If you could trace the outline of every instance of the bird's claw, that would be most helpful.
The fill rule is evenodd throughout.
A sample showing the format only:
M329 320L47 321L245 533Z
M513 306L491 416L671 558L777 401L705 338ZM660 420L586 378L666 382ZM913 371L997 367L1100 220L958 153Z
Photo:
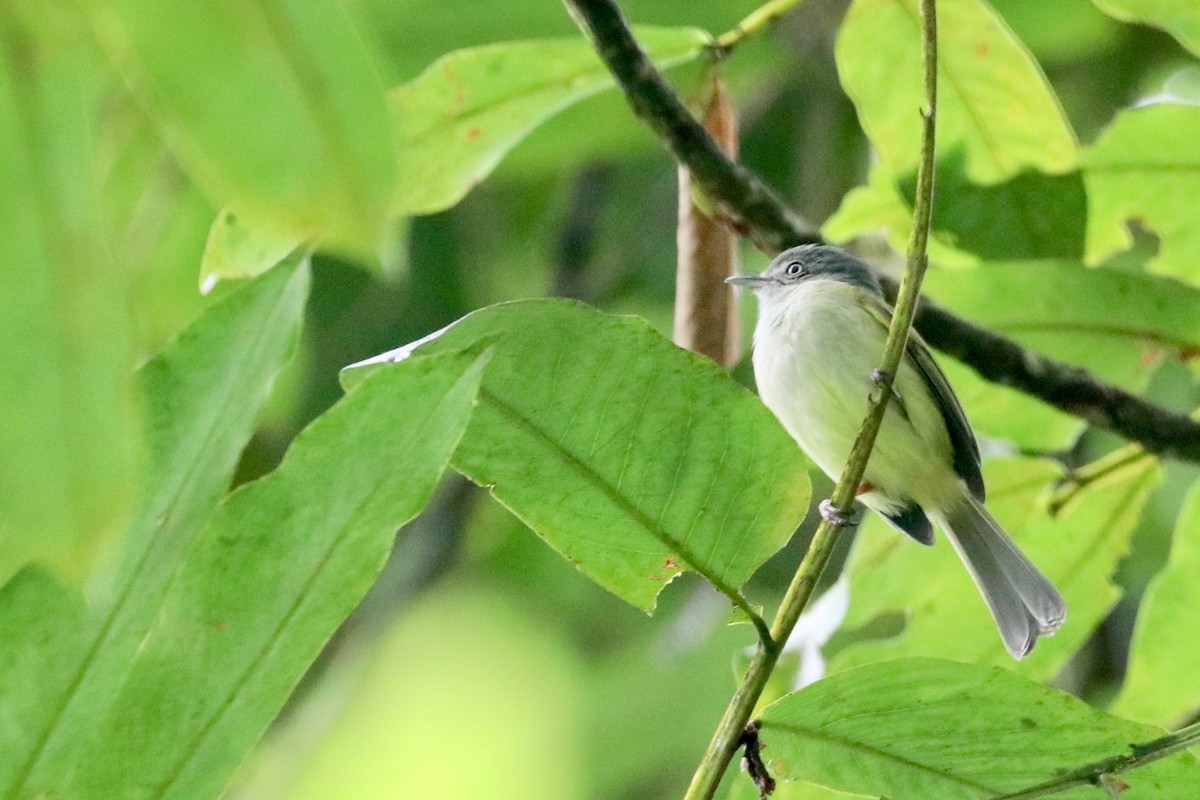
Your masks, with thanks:
M883 389L887 388L888 392L898 405L903 406L903 400L895 386L894 380L894 376L886 370L879 368L872 369L871 379L878 389Z
M846 527L852 525L854 521L853 516L853 512L843 512L834 506L830 499L824 499L819 505L819 510L823 519L833 525L839 527Z

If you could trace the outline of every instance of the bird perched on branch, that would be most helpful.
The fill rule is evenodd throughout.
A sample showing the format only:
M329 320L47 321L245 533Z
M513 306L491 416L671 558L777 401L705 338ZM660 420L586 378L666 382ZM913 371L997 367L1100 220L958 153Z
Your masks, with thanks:
M1029 653L1039 637L1053 633L1065 619L1066 607L1061 595L1027 558L984 507L985 491L976 439L950 385L918 334L913 330L892 385L892 395L857 497L902 532L927 546L934 543L933 523L944 530L978 587L994 617L1007 650L1018 660ZM728 282L753 289L759 300L759 317L754 335L753 364L760 397L809 456L831 479L838 480L867 411L869 395L881 381L876 367L884 349L892 312L869 265L834 246L804 245L782 252L761 275L734 275ZM821 512L834 522L846 523L826 502Z

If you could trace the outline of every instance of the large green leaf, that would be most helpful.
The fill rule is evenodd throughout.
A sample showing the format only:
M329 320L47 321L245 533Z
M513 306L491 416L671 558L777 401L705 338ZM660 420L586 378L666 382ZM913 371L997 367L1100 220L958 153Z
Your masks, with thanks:
M1129 753L1129 745L1162 737L1162 729L1112 717L1063 692L1044 687L1005 670L925 658L892 660L829 677L773 703L762 712L764 753L776 777L810 781L854 793L897 800L981 800L1034 785L1103 758ZM1186 751L1121 776L1131 785L1121 800L1191 800L1200 782L1200 764ZM1086 786L1054 795L1069 800L1099 800L1105 792Z
M81 580L99 549L124 527L132 506L138 431L131 380L133 361L128 322L126 278L108 258L99 203L90 177L95 151L90 125L100 99L88 73L95 64L78 54L79 41L45 42L45 31L28 30L7 5L0 13L0 231L5 263L0 272L0 454L0 585L30 560L39 559L73 580Z
M997 15L983 0L946 0L938 4L939 44L938 148L942 155L961 154L967 179L975 183L992 184L1031 169L1058 175L1075 167L1077 152L1075 139L1053 93L1033 58ZM854 0L840 29L835 49L841 82L855 104L864 129L891 175L902 176L915 172L920 150L921 125L918 111L924 105L918 0Z
M1089 259L1098 260L1129 241L1113 235L1113 229L1121 229L1131 219L1151 229L1162 240L1158 254L1148 262L1148 268L1200 283L1200 236L1192 210L1200 204L1200 154L1194 144L1200 139L1200 107L1162 104L1122 111L1094 144L1085 151L1083 161L1089 206Z
M930 256L936 262L974 263L981 259L1076 258L1082 257L1085 219L1083 189L1075 169L1078 149L1072 131L1036 61L984 0L952 0L939 4L939 80L937 133L939 157ZM917 0L854 0L839 33L836 50L840 80L856 106L862 127L881 157L870 172L868 184L851 191L821 230L829 239L840 242L883 228L896 249L904 250L911 227L911 202L920 147L921 126L918 111L924 104Z
M1078 170L1056 176L1029 170L996 184L984 185L970 182L962 172L961 151L936 165L933 217L928 250L932 262L949 265L973 265L984 261L1046 259L1083 260L1087 235L1087 203L1082 175ZM825 222L821 231L830 241L843 242L882 228L894 249L903 252L910 234L915 183L915 172L896 183L884 166L877 164L869 172L867 185L853 189L845 197L837 212Z
M1190 0L1093 0L1097 6L1114 17L1123 21L1143 23L1161 28L1171 34L1182 44L1195 54L1200 55L1200 7Z
M31 796L57 785L76 759L79 746L111 704L129 668L129 660L154 621L164 588L197 529L210 515L228 486L236 463L276 375L289 356L298 331L308 288L307 262L298 255L209 310L138 375L146 409L148 451L138 508L117 567L95 578L89 588L90 608L39 573L23 572L0 598L0 617L6 621L4 659L0 659L0 718L11 722L0 726L0 791L6 796Z
M1081 365L1105 380L1133 392L1142 391L1163 355L1186 355L1200 348L1200 292L1169 279L1106 269L1089 269L1075 262L1041 262L989 263L976 270L931 270L922 289L954 312L1016 340L1025 347L1066 362ZM1083 423L1022 394L987 382L957 362L943 362L978 432L1029 448L1054 450L1065 447ZM997 302L997 298L1018 298L1021 302Z
M392 91L390 100L398 147L399 173L392 211L401 214L429 213L451 207L488 175L507 153L544 120L577 102L613 85L611 76L588 42L577 37L496 44L455 51L438 60L415 79ZM691 28L668 29L642 28L637 31L640 43L658 67L665 68L695 58L711 40L705 32Z
M429 499L469 418L487 355L451 353L435 357L412 359L372 375L297 437L277 471L233 493L198 536L166 589L152 628L140 644L117 702L96 724L78 753L78 765L62 795L80 797L149 797L194 800L217 796L334 630L357 604L384 563L398 527L417 514Z
M295 234L372 254L383 232L395 171L384 95L369 56L337 0L178 0L150 5L134 0L96 0L94 19L101 39L188 169L215 202L280 235Z
M357 366L463 347L479 340L494 340L496 353L481 390L479 407L454 459L455 467L483 486L568 559L603 586L638 607L651 610L660 591L679 571L694 569L727 593L735 590L784 543L805 513L810 492L804 460L795 444L757 398L739 387L710 361L675 347L640 318L607 316L572 302L527 300L477 311L427 339Z
M1138 389L1147 376L1129 370L1123 352L1115 365L1111 347L1135 344L1137 360L1159 353L1187 355L1200 348L1200 290L1161 277L1101 268L1087 268L1076 262L1031 261L1006 263L994 262L979 270L932 270L922 287L931 297L973 320L1057 358L1071 360L1124 387ZM1081 336L1089 340L1077 353L1070 341ZM1019 298L1019 302L997 302L997 298Z
M1039 641L1033 653L1018 666L1021 673L1046 680L1054 676L1111 610L1121 593L1109 577L1128 551L1129 539L1147 495L1159 476L1156 463L1148 458L1081 492L1074 502L1053 516L1048 509L1049 491L1058 469L1049 463L1019 457L987 462L985 472L989 490L988 507L1029 557L1060 590L1068 604L1067 620L1055 636ZM906 613L908 623L895 638L863 641L861 637L845 637L846 647L829 659L831 672L898 655L936 655L985 664L1015 665L1004 649L989 612L954 551L942 536L934 548L922 548L887 526L871 514L848 567L851 580L851 606L843 627L849 634L888 614ZM837 638L830 646L837 651Z
M1200 703L1200 685L1180 677L1191 674L1200 659L1200 631L1196 628L1200 615L1200 558L1200 483L1192 488L1177 521L1169 560L1163 571L1152 580L1141 603L1130 649L1130 659L1125 683L1112 709L1114 713L1155 724L1172 724L1193 716Z

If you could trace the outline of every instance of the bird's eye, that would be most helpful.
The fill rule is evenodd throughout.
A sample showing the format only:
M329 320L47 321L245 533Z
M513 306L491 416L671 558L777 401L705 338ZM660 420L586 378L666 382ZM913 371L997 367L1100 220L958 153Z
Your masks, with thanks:
M785 275L792 277L800 275L802 273L803 269L802 265L798 262L791 262L785 267Z

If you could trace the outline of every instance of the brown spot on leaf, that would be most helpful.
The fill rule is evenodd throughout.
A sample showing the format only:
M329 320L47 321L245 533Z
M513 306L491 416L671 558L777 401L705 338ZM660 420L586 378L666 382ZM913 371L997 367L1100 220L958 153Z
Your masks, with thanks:
M665 580L665 576L661 574L654 574L649 576L649 579L653 581L661 581Z
M671 557L667 557L663 564L664 569L673 570L679 569L679 564Z
M466 137L468 140L472 140L476 139L480 136L482 132L479 127L472 127L466 132Z
M443 73L448 82L453 86L455 94L453 105L453 110L456 111L462 108L465 104L465 97L463 87L459 78L449 63L443 65Z
M226 628L226 622L217 622L214 627L217 632L224 632Z
M981 59L986 57L989 51L989 45L987 41L980 41L977 45L974 52L974 58Z

